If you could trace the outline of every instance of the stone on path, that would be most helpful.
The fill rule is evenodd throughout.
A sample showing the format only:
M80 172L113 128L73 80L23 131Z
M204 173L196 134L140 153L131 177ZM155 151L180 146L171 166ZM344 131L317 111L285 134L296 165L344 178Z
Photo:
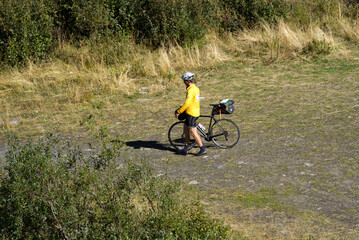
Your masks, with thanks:
M193 180L189 182L189 185L197 185L200 183L198 182L199 181Z
M139 94L148 94L148 87L143 87L139 89Z
M141 99L137 99L137 102L144 102L151 101L151 99L145 99L139 98Z
M18 120L13 120L8 123L11 125L17 125L21 122Z

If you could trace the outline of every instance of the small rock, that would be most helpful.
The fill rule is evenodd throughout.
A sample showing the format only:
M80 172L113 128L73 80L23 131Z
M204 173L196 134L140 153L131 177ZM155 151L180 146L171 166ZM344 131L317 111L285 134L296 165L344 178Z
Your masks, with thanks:
M151 101L151 99L137 99L137 102L144 102Z
M353 117L352 116L348 116L348 119L352 119Z
M93 150L91 149L85 149L82 151L87 152L91 152Z
M204 156L203 158L208 158L208 156Z
M304 175L306 173L302 171L302 172L299 173L302 175Z
M13 120L8 123L11 125L17 125L21 122L18 120Z
M139 94L148 94L148 87L143 87L139 89Z
M217 169L221 169L225 168L221 165L220 165L215 168Z
M193 180L189 182L189 185L197 185L200 183L198 182L199 181Z
M244 163L245 162L242 161L238 162L238 165L243 165Z
M312 167L314 165L310 163L304 163L304 165L308 167Z
M290 231L286 230L282 230L281 233L284 234L288 233Z
M214 155L213 158L216 159L221 156L219 155Z
M68 73L71 75L74 73L71 71Z
M117 122L114 124L118 125L122 123L121 122Z
M281 186L284 186L284 184L282 183L278 184Z

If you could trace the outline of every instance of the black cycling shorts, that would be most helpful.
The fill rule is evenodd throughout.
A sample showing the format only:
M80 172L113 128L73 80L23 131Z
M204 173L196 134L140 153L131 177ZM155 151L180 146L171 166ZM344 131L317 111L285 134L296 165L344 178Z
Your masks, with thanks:
M186 114L185 122L184 123L188 126L192 128L193 128L197 127L197 123L196 122L198 118L199 117L194 117L190 115Z

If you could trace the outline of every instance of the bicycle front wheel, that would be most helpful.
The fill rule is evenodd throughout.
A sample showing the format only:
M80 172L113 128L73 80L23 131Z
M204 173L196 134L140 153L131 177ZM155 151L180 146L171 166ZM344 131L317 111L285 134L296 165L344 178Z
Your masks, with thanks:
M225 149L231 148L237 144L239 140L240 136L240 132L238 126L232 121L227 119L223 119L218 121L213 125L212 132L212 140L214 144L221 148L227 148Z
M184 126L184 122L175 122L170 128L168 132L168 138L170 143L175 149L180 150L184 148L185 146L185 141ZM190 140L190 145L192 145L194 144L194 140Z

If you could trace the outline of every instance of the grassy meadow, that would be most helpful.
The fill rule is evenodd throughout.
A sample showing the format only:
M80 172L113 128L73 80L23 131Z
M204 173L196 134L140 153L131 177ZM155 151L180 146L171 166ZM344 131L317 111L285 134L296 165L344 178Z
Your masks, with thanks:
M249 71L247 64L264 65L284 65L288 62L310 62L317 57L330 54L346 59L351 55L352 46L348 41L355 43L359 40L359 34L355 23L351 23L343 21L336 24L335 29L326 31L315 25L303 29L280 22L278 26L271 26L265 23L254 30L245 30L237 34L228 34L221 36L215 33L209 34L200 42L191 47L183 47L176 45L151 51L143 46L132 43L126 43L127 50L125 56L119 57L118 63L109 65L99 59L99 53L94 53L89 46L76 48L70 44L61 46L57 51L58 58L39 64L29 62L27 68L13 68L3 71L0 77L1 111L1 124L3 128L8 129L12 127L9 123L13 120L18 120L22 122L17 128L22 134L33 135L37 132L48 130L58 124L62 131L74 131L78 126L78 121L85 112L91 110L92 102L104 102L107 110L116 113L118 120L128 120L136 112L126 110L133 107L130 103L141 97L138 93L141 87L147 87L151 96L170 94L181 85L180 76L185 71L192 71L198 73L198 83L202 84L202 79L206 80L206 75L224 63L230 63L237 62L243 65L243 71ZM105 45L100 51L106 53ZM126 119L121 118L126 114ZM122 43L118 43L120 48Z
M0 158L3 158L6 147L5 131L15 131L22 139L35 139L47 132L58 132L66 139L86 148L86 142L93 140L80 122L89 116L102 114L101 124L107 128L111 137L117 136L127 144L128 154L140 156L154 161L156 171L185 182L185 187L180 191L184 196L201 201L205 209L213 216L224 220L237 234L232 238L253 239L357 239L359 235L359 181L357 173L359 169L359 21L340 17L326 26L314 22L306 26L280 21L275 25L264 22L253 28L246 28L234 33L209 32L203 38L188 46L173 44L152 49L128 39L108 48L104 45L93 47L85 44L77 46L65 42L56 48L55 57L49 60L37 63L30 61L23 67L7 67L0 73L0 146ZM196 72L196 85L201 89L201 113L210 113L210 104L225 98L234 99L236 111L227 117L237 123L241 132L241 140L232 150L217 149L212 143L206 143L209 154L201 158L177 156L172 152L167 139L168 128L176 121L172 113L184 102L185 88L180 77L186 71ZM113 60L110 65L100 56L110 54ZM140 88L148 88L148 93L139 93ZM187 184L194 180L198 182L194 185ZM13 124L14 119L20 123Z

